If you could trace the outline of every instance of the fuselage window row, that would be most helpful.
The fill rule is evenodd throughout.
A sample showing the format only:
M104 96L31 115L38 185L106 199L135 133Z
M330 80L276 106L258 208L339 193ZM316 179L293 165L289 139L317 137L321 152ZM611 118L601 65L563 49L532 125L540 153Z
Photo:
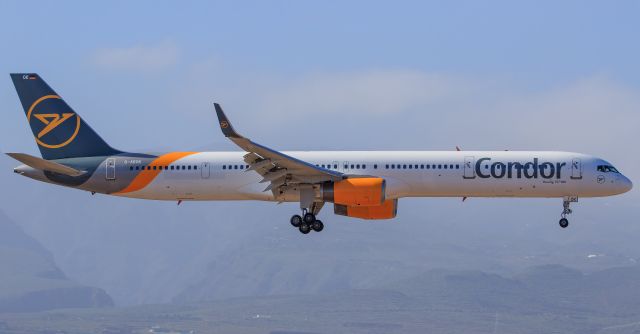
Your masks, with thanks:
M460 170L460 164L385 164L384 169L443 169L452 169ZM248 169L250 165L227 165L225 164L221 166L222 170L241 170ZM368 165L364 164L345 164L343 166L344 170L353 169L366 169ZM333 169L338 170L338 164L315 164L316 168L317 167L328 169ZM372 169L378 169L378 164L374 164Z
M130 165L129 170L133 171L134 170L138 171L139 170L197 170L199 166L195 165L191 166L193 165L165 166L150 166L146 165L148 166L131 166Z
M384 169L460 169L460 164L385 164ZM158 166L150 166L129 166L130 171L137 170L198 170L198 165ZM223 170L241 170L248 169L250 165L225 165L221 165ZM343 166L345 170L350 169L367 169L367 164L351 164ZM316 164L317 167L329 169L338 169L338 164ZM374 164L372 169L378 169L378 164ZM488 169L488 166L484 167Z

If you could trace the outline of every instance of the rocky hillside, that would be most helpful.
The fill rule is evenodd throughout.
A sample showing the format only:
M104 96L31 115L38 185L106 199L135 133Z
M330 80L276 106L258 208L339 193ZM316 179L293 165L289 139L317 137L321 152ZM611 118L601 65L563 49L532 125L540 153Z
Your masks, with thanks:
M65 275L56 265L51 254L34 239L27 234L0 211L0 283L0 312L23 312L47 310L61 308L107 307L113 305L112 299L101 289L81 285L68 279Z

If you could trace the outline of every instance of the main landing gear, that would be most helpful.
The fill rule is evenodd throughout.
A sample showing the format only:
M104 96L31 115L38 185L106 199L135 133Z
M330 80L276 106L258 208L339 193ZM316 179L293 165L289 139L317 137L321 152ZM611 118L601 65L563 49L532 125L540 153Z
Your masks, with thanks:
M309 212L305 209L303 209L303 216L297 215L293 215L290 220L291 225L296 228L303 234L308 234L312 230L316 232L320 232L324 229L324 225L321 221L317 219L313 213Z
M565 197L563 200L563 211L561 215L561 219L559 221L559 226L563 228L567 228L569 225L569 220L565 217L573 212L570 208L570 203L573 202L577 202L579 198L575 197Z

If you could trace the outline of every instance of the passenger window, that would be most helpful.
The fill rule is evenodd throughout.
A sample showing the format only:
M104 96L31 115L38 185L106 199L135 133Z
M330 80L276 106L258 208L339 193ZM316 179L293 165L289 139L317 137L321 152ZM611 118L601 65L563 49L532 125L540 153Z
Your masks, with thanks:
M403 169L406 169L407 167L407 165L403 165Z
M420 167L420 169L424 169L424 164L421 164Z
M335 163L333 168L336 169L338 168L338 165L336 164Z
M198 169L197 166L198 165L194 166L194 170L197 170Z
M445 163L444 168L445 169L447 169L447 165Z
M377 169L378 167L378 165L376 164L374 164L374 169Z
M354 169L354 165L353 164L349 167L352 169Z
M348 169L348 165L344 165L344 169Z
M427 164L426 167L426 169L430 169L430 165Z
M411 165L407 166L410 168L408 169L412 169L413 166Z
M385 167L385 169L389 169L389 164L386 164Z
M181 167L182 170L185 170L186 168L183 164Z
M438 166L438 169L442 169L442 165L440 163Z

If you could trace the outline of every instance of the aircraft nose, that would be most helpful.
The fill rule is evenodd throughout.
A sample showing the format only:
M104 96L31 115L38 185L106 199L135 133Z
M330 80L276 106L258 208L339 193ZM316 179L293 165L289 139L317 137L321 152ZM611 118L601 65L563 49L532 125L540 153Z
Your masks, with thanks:
M619 175L619 176L616 181L616 187L620 192L621 193L625 193L629 191L633 188L633 184L632 183L627 177L623 175Z
M626 192L630 191L633 187L633 185L632 181L625 176L623 181L625 192Z

